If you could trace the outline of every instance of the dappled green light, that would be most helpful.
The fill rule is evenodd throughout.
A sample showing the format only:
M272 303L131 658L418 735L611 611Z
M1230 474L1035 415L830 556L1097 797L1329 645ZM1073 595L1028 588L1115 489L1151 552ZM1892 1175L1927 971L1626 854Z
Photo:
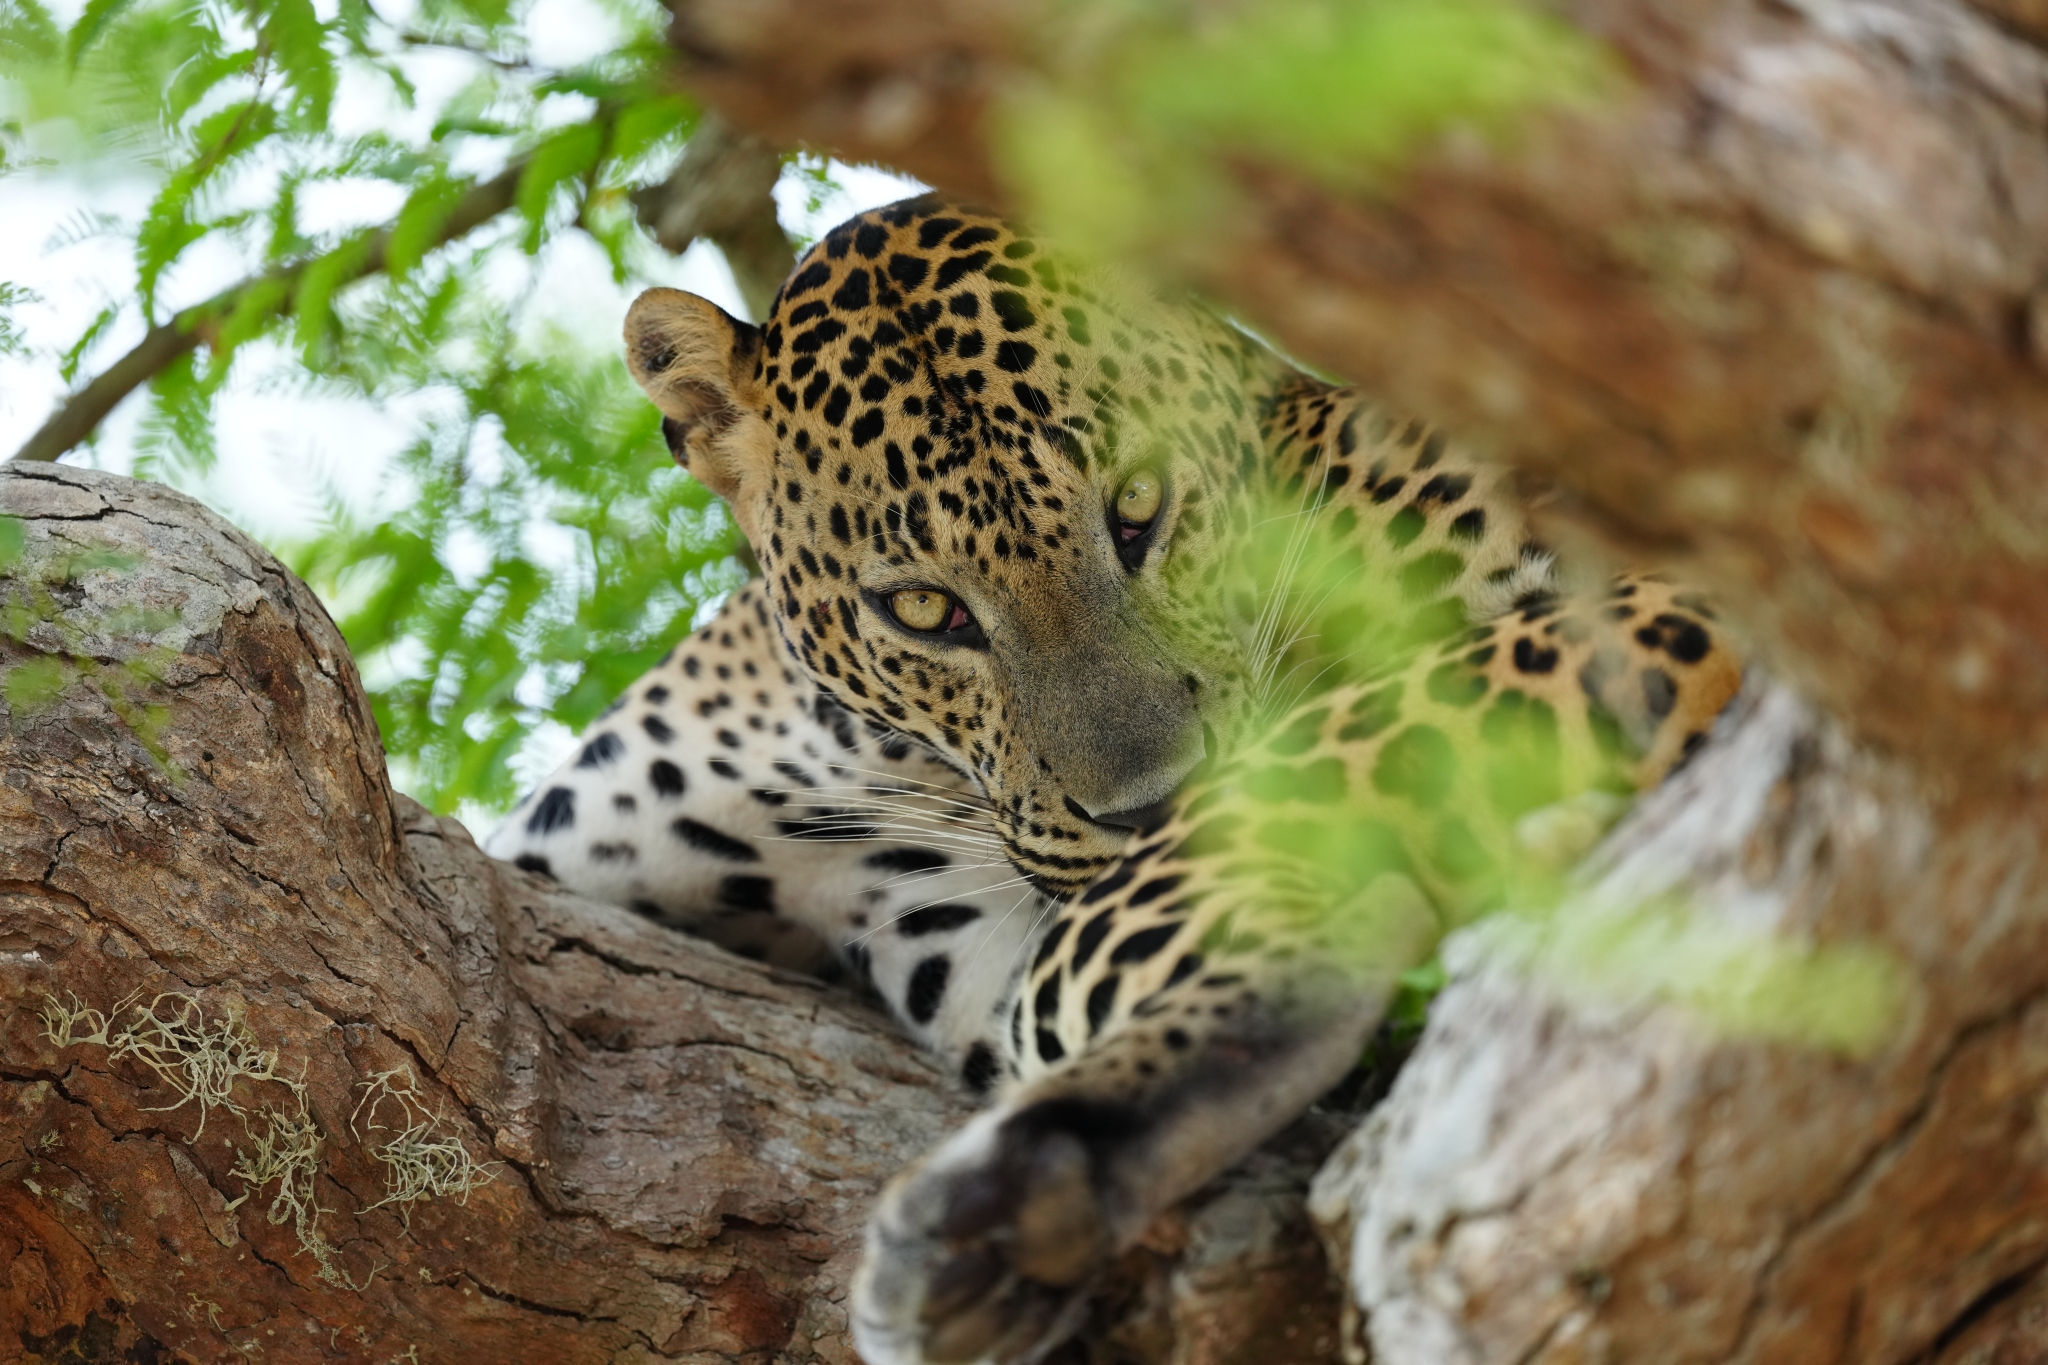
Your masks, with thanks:
M1497 133L1531 108L1585 98L1601 89L1607 77L1596 48L1580 32L1513 0L1268 0L1209 23L1195 23L1184 36L1141 43L1122 75L1123 102L1148 137L1205 145L1219 152L1244 151L1299 167L1327 181L1359 183L1398 163L1435 133L1457 124Z
M1184 4L1130 5L1092 16L1108 32L1085 59L1064 61L1055 78L1011 95L998 120L999 165L1038 219L1069 244L1114 257L1196 235L1211 242L1239 201L1230 164L1246 156L1347 189L1371 188L1450 128L1465 128L1497 140L1536 110L1602 99L1618 86L1617 69L1593 39L1518 0L1265 0L1218 9Z
M129 603L101 611L79 586L92 575L132 575L141 562L131 553L112 549L72 550L59 541L46 543L42 554L31 554L23 521L0 515L0 637L28 656L0 670L0 700L13 715L26 718L45 713L78 688L91 688L172 780L182 782L185 774L171 759L164 740L170 709L156 699L175 653L155 638L177 623L176 613ZM117 642L125 658L105 658L108 642Z
M1494 916L1474 929L1473 947L1484 960L1529 974L1567 999L1614 1008L1675 1005L1717 1032L1733 1036L1781 1039L1864 1056L1891 1040L1906 1017L1911 998L1910 978L1896 957L1874 946L1850 943L1819 946L1735 927L1693 909L1680 899L1666 898L1631 907L1595 909L1586 905Z
M1260 684L1243 740L1187 792L1183 852L1207 866L1191 884L1221 913L1201 945L1210 958L1291 950L1311 973L1384 986L1391 971L1427 959L1437 936L1468 928L1484 957L1516 967L1572 1002L1674 1006L1718 1034L1781 1039L1858 1054L1882 1044L1904 1012L1906 974L1889 954L1861 945L1813 946L1737 929L1678 899L1603 909L1574 869L1627 810L1633 750L1609 745L1595 726L1566 727L1551 702L1508 686L1471 688L1462 645L1433 653L1430 639L1458 641L1470 629L1462 608L1444 617L1398 587L1397 558L1336 524L1344 508L1318 499L1298 481L1249 504L1244 541L1230 552L1241 571L1218 579L1210 611L1241 616L1229 597L1243 581L1259 585L1259 650L1249 663ZM1443 978L1440 967L1422 967L1401 978L1395 1009L1411 1032Z

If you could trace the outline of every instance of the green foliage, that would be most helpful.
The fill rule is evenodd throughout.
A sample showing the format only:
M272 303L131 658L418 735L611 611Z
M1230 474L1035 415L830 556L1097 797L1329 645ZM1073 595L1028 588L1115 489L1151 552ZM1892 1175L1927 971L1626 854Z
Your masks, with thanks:
M1578 32L1511 0L1288 0L1235 11L1170 40L1147 43L1131 56L1122 82L1131 117L1155 136L1178 137L1300 165L1329 182L1354 183L1395 162L1435 131L1459 122L1496 132L1532 106L1572 99L1599 88L1604 74L1595 51Z
M520 213L527 221L527 230L522 243L529 253L537 251L546 234L548 211L562 186L587 174L596 164L603 142L602 130L587 124L578 124L559 130L541 141L528 159L518 186L517 202Z
M482 261L428 267L384 293L379 309L354 330L334 372L373 396L388 379L459 394L458 410L435 419L398 461L409 496L388 520L364 524L337 510L334 530L291 554L297 568L325 595L375 687L373 702L386 744L406 765L414 794L443 811L465 801L501 806L518 795L509 763L536 726L549 721L578 730L683 635L702 603L745 580L734 554L740 540L723 505L674 465L659 434L659 416L630 382L621 359L554 350L525 356L506 341L510 321L462 278Z
M48 709L76 678L75 667L61 660L50 658L39 658L27 661L9 670L0 684L0 690L10 709L32 715Z
M696 112L660 80L662 10L645 0L599 0L620 28L616 46L578 67L548 67L523 47L527 0L428 0L401 29L358 0L91 0L66 30L33 0L0 0L0 94L27 130L70 140L67 160L150 178L155 193L136 222L91 225L133 243L135 296L100 313L59 360L68 383L93 374L123 320L174 321L205 341L152 376L139 428L137 473L179 481L202 477L216 462L218 400L247 348L269 360L288 347L303 386L424 413L385 494L396 513L379 519L334 499L331 528L289 552L327 598L363 661L394 767L432 805L504 804L517 794L510 762L545 722L578 728L671 644L707 600L740 582L735 535L720 506L671 463L656 418L613 353L583 354L561 337L532 345L504 266L574 232L596 241L622 281L649 255L626 193L670 171ZM466 55L473 71L420 137L331 131L335 94L345 78L413 107L406 54L427 48ZM247 283L174 316L167 306L188 263L225 247L250 264ZM310 228L300 205L319 186L354 186L396 205L385 222ZM20 710L45 706L83 678L84 663L49 659L18 666L1 687ZM0 284L0 353L19 343L8 317L28 291Z
M20 306L38 301L38 297L32 290L4 281L0 281L0 357L21 353L24 342L22 331L9 313Z
M1439 959L1432 959L1428 964L1403 972L1399 978L1395 998L1388 1011L1388 1021L1404 1031L1419 1034L1426 1020L1429 1005L1448 982L1447 972Z
M336 294L381 265L387 249L401 276L442 244L454 215L478 180L453 168L494 159L521 167L517 205L525 221L519 244L531 255L565 228L592 229L621 266L628 247L617 210L626 187L663 169L692 125L695 111L657 83L656 9L618 7L626 35L617 48L582 68L559 71L531 65L517 48L522 6L454 1L425 7L420 30L394 30L358 0L345 0L327 20L306 0L91 0L69 31L58 31L35 0L8 0L0 16L0 85L28 128L69 129L81 162L152 176L157 188L141 220L125 228L134 244L137 305L148 322L166 321L159 294L201 247L219 244L277 270L178 319L207 337L207 355L154 378L145 473L200 472L213 462L209 415L239 346L286 329L316 373L334 336ZM328 128L336 85L350 71L380 86L401 106L415 100L397 57L423 44L477 53L477 72L424 140L412 142L381 132L342 137ZM302 228L298 204L313 185L379 182L404 191L404 210L380 231L347 227L316 235ZM118 308L100 316L64 359L67 380L121 318ZM492 212L480 215L486 234L509 236ZM0 293L0 320L19 299Z
M1210 235L1238 201L1229 163L1247 154L1347 190L1368 188L1396 171L1412 151L1448 128L1465 127L1498 139L1531 108L1595 99L1615 83L1611 65L1590 39L1518 0L1278 0L1205 9L1172 0L1128 0L1090 10L1086 45L1063 58L1059 82L1012 98L1000 119L999 148L1004 171L1043 222L1067 243L1118 256L1171 243L1196 222Z
M1570 999L1619 1007L1677 1005L1722 1034L1790 1040L1853 1054L1867 1054L1891 1039L1905 1014L1910 988L1903 965L1892 955L1870 945L1840 944L1821 947L1736 927L1695 913L1680 899L1668 898L1627 907L1568 906L1563 913L1519 913L1494 916L1477 927L1474 941L1489 960L1534 976Z
M1492 955L1555 985L1567 999L1677 1005L1720 1033L1772 1037L1856 1053L1882 1043L1904 1000L1898 968L1880 952L1852 946L1809 947L1731 928L1675 899L1612 907L1599 904L1574 870L1628 808L1630 760L1587 735L1563 739L1554 715L1519 692L1498 692L1484 708L1439 695L1431 657L1413 663L1417 641L1465 629L1461 603L1446 618L1402 595L1396 570L1353 530L1350 516L1320 499L1314 469L1249 508L1247 540L1232 550L1239 573L1216 585L1221 594L1255 582L1265 594L1254 667L1263 705L1230 755L1196 781L1187 799L1203 810L1201 829L1224 829L1232 856L1206 893L1219 912L1201 946L1211 956L1291 944L1316 964L1374 982L1429 952L1437 934L1468 927ZM1443 972L1435 965L1402 974L1375 1057L1418 1031ZM1379 748L1369 765L1318 750L1330 716L1325 690L1338 682L1362 685L1347 713ZM1286 722L1306 704L1306 725Z

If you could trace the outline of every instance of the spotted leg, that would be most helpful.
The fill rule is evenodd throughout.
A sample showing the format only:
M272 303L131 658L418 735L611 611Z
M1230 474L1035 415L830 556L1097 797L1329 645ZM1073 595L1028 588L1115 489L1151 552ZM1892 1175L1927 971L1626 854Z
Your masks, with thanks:
M574 754L535 788L485 842L486 851L575 890L712 940L745 956L829 977L844 972L871 985L917 1039L946 1056L969 1088L987 1092L1013 1070L997 1010L1022 967L1023 945L1046 915L1046 904L1004 862L974 785L909 741L861 723L796 670L771 623L759 585L748 585L587 729Z
M1404 968L1426 959L1439 933L1434 909L1413 883L1397 873L1379 878L1335 911L1355 935L1357 952L1311 970L1284 970L1265 952L1240 954L1219 943L1209 954L1184 953L1147 972L1126 953L1119 977L1143 993L1121 1024L1073 1061L1032 1081L975 1120L889 1187L871 1220L862 1274L856 1286L855 1342L870 1365L1035 1360L1072 1330L1093 1278L1111 1256L1137 1239L1154 1215L1196 1190L1296 1117L1354 1065Z

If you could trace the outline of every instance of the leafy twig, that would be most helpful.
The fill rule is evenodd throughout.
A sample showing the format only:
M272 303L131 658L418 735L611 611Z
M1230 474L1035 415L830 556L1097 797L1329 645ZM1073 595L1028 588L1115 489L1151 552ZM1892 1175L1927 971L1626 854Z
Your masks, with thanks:
M505 56L480 46L450 38L409 32L398 35L400 43L407 48L430 48L464 54L508 72L528 72L542 69L529 60Z
M64 402L11 458L18 461L53 462L88 437L122 399L206 339L211 324L231 314L242 300L262 292L280 297L279 316L289 314L292 288L321 257L314 257L266 270L151 328L142 341ZM525 164L522 159L492 179L473 186L454 205L433 237L435 247L458 239L512 208ZM344 285L384 270L392 232L388 226L374 233L356 261L335 283Z

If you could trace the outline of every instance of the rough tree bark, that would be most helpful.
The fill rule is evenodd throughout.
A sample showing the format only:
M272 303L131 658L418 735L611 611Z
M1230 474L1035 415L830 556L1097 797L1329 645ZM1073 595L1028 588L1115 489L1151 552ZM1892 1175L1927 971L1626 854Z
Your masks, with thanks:
M1244 193L1234 215L1181 226L1152 263L1214 293L1298 352L1448 426L1525 470L1547 532L1582 553L1660 562L1718 590L1790 691L1763 691L1720 752L1619 831L1592 904L1686 873L1700 913L1809 940L1882 944L1912 975L1912 1001L1890 1046L1863 1062L1782 1046L1716 1041L1656 1008L1567 1012L1522 978L1478 965L1439 1001L1423 1045L1388 1104L1323 1173L1315 1201L1380 1361L2030 1361L2048 1357L2048 1119L2037 1103L2048 1064L2048 872L2041 860L2048 730L2048 170L2048 18L2029 0L1551 0L1546 8L1612 46L1633 79L1628 93L1598 110L1532 118L1507 148L1450 135L1375 195L1342 195L1255 155L1228 162ZM1047 0L932 4L893 0L678 0L672 32L682 82L763 135L881 160L985 202L1009 201L988 147L990 111L1010 92L1077 80L1071 9Z
M69 658L92 669L36 708L11 688L0 745L0 1359L123 1361L853 1362L842 1305L867 1205L878 1184L966 1115L969 1106L875 1009L815 982L755 966L487 860L460 826L393 795L354 665L312 593L257 545L178 493L86 470L17 464L0 471L0 511L26 522L27 552L0 584L8 608L0 670ZM1251 1334L1299 1343L1276 1360L1328 1358L1336 1315L1299 1202L1314 1160L1336 1137L1310 1128L1162 1229L1124 1265L1099 1360L1225 1360ZM100 1043L52 1040L44 1016L52 1002L111 1012L111 1043L137 1019L131 999L170 1021L193 1001L207 1040L156 1036L158 1069ZM394 1142L417 1120L420 1143L455 1144L491 1176L472 1190L384 1206ZM305 1221L266 1183L235 1173L297 1103L299 1087L320 1145L304 1159ZM177 1102L237 1035L275 1056L226 1094L249 1115ZM108 700L129 696L167 709L156 721ZM146 659L157 682L126 671Z

